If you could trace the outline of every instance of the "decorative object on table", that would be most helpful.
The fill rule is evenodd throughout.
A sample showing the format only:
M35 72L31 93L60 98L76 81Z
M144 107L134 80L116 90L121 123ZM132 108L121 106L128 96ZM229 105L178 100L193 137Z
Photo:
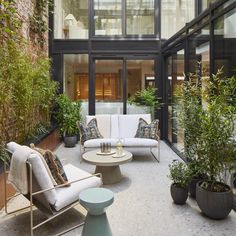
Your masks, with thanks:
M225 78L221 69L217 74L210 77L203 77L199 79L191 78L183 83L180 88L180 92L178 98L180 109L183 117L179 116L181 122L179 124L185 128L185 151L190 162L193 158L198 160L198 163L201 163L201 173L204 177L203 181L197 184L196 193L196 200L201 211L207 216L214 219L222 219L228 216L233 206L233 194L229 186L227 186L224 177L227 170L235 163L236 157L235 147L236 145L235 134L236 104L236 96L235 92L236 84L236 77Z
M122 139L119 138L116 144L116 156L118 157L123 155L123 146Z
M77 141L77 136L79 132L79 130L77 126L77 122L82 120L81 119L81 101L77 101L73 102L65 95L61 93L56 100L57 109L56 114L57 124L58 122L60 132L63 137L63 141L64 141L66 147L73 147L76 145Z
M168 176L173 182L171 185L170 190L172 198L175 204L184 205L188 197L188 188L189 177L187 165L183 162L182 161L174 160L169 166L170 171L170 175Z
M111 143L109 142L103 142L101 143L100 144L100 153L103 154L111 154Z
M112 236L112 233L108 220L105 210L113 203L114 199L114 195L112 191L104 188L91 188L89 189L83 190L79 195L79 199L80 203L88 212L86 216L85 223L82 232L82 236Z

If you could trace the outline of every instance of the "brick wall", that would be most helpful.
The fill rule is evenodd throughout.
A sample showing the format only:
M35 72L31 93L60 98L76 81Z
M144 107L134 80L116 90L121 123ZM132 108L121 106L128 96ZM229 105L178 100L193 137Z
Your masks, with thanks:
M18 0L17 3L17 5L19 17L21 19L22 23L22 33L23 35L29 43L29 49L35 49L35 43L33 42L32 41L30 37L30 25L29 20L31 15L32 16L34 12L34 4L36 0ZM44 49L47 54L48 50L48 32L46 32L45 35L45 47ZM49 20L47 19L46 19L47 21ZM33 51L35 50L30 50ZM40 48L39 50L41 50Z
M19 16L19 17L22 21L22 32L25 38L28 39L29 39L29 17L33 15L34 7L34 0L19 0L17 1L17 5Z

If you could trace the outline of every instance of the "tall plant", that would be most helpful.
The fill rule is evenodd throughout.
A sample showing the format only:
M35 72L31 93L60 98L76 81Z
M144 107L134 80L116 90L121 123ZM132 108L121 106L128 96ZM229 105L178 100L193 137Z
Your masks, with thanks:
M28 47L24 38L21 33L21 22L17 13L17 5L15 0L2 0L0 3L0 16L1 20L0 25L0 40L1 44L0 51L0 119L0 149L7 142L11 140L22 142L30 135L34 133L41 124L47 125L50 121L51 108L55 95L57 84L51 80L50 69L51 64L46 54L40 52L36 57L35 52L31 52Z
M222 191L221 187L217 183L217 181L221 180L221 175L226 163L236 160L235 145L235 130L236 106L235 101L236 77L224 78L220 69L219 72L210 78L202 78L202 85L196 80L185 81L179 91L179 112L177 118L181 127L185 129L185 153L189 160L194 160L193 164L198 165L195 171L199 171L208 178L204 183L204 187L213 191Z

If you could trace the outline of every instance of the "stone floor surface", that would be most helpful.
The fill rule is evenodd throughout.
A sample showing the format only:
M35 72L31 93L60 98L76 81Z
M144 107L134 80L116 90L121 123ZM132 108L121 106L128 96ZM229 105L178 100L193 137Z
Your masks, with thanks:
M151 154L146 150L140 151L131 150L134 155L132 162L130 162L121 166L121 171L124 177L121 182L117 184L104 186L114 192L114 203L107 209L107 213L112 231L114 236L212 236L232 236L236 235L236 214L233 210L226 219L218 221L209 219L201 214L195 200L188 198L187 203L182 206L174 205L170 195L169 188L171 183L167 176L169 172L168 167L172 160L180 158L163 142L161 142L161 162L159 163L154 160ZM11 216L6 216L3 210L0 213L0 236L14 236L19 235L24 236L29 235L29 213L27 212ZM35 235L45 236L54 234L69 226L82 221L84 217L80 212L86 213L82 208L76 207L53 221L35 231ZM65 148L62 144L56 151L61 160L71 163L89 172L93 173L95 167L84 162L80 163L80 150L78 145L74 148ZM10 208L21 206L27 202L22 198L10 202ZM80 236L82 227L63 235L70 236ZM44 218L37 209L35 212L37 222Z

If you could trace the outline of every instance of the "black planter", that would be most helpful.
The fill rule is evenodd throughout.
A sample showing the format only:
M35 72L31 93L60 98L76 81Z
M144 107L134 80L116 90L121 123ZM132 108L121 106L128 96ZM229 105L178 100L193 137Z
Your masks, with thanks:
M198 177L194 177L194 179L193 177L189 183L189 187L188 185L189 189L189 193L191 197L195 199L196 197L196 186L198 182L203 180L203 178Z
M197 182L196 193L196 200L198 204L199 207L204 214L210 218L215 219L222 219L226 218L229 214L233 207L233 194L229 186L225 185L228 190L229 191L221 192L212 192L204 189L200 186L201 182Z
M75 147L75 146L77 142L77 136L76 135L74 136L64 136L63 139L65 146L66 147Z
M188 189L186 188L182 188L177 185L173 183L172 182L170 189L171 195L173 200L175 204L181 205L185 204L188 197Z

